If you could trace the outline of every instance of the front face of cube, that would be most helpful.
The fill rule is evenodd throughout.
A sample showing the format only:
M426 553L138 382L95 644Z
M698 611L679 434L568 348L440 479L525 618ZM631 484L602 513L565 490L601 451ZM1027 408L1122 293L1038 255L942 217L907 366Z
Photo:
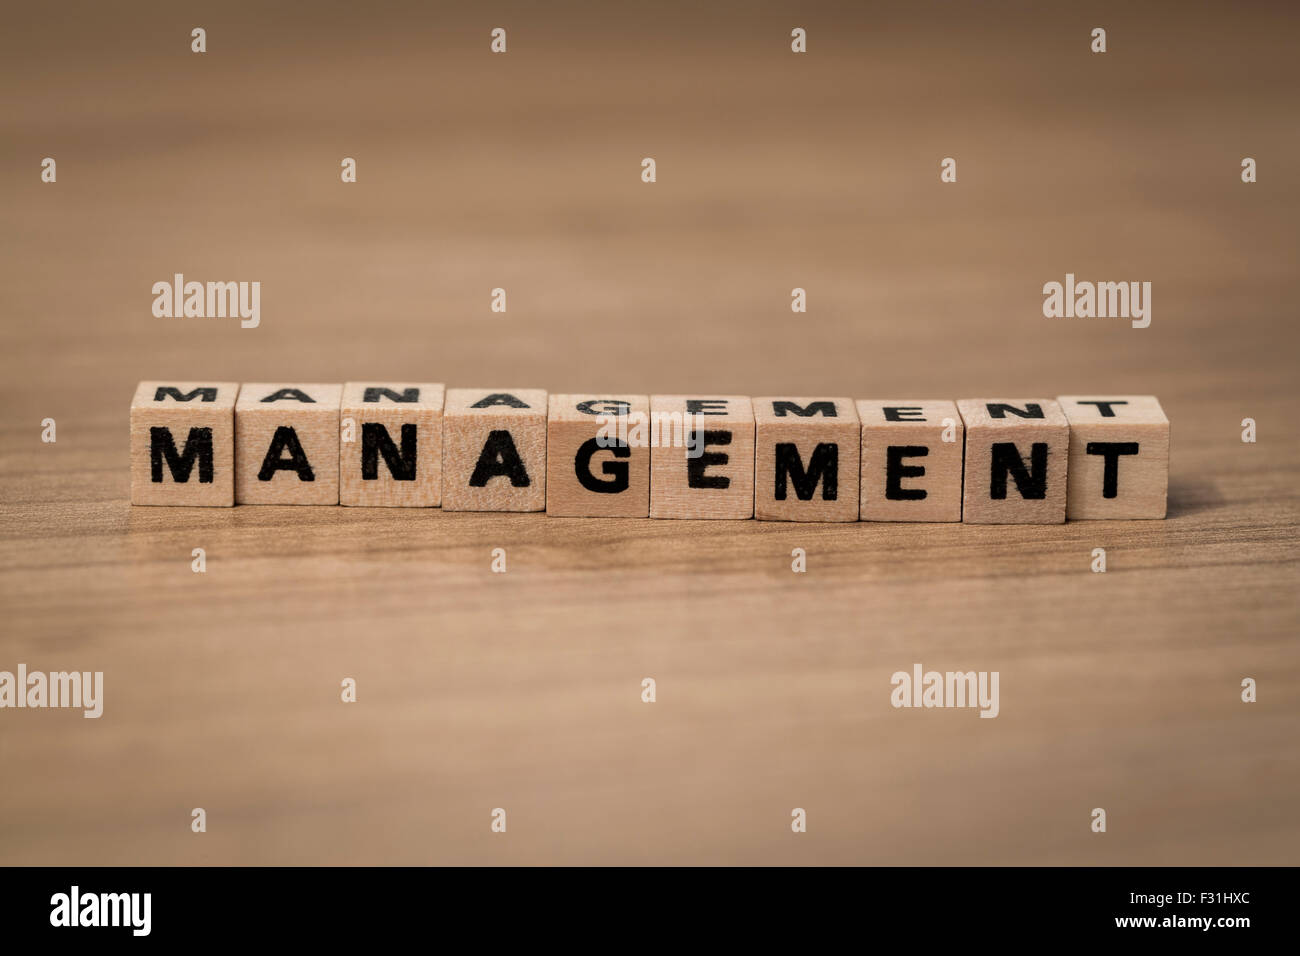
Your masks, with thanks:
M754 419L750 398L742 396L651 396L651 517L690 519L745 519L754 517Z
M1007 524L1049 524L1065 522L1069 437L1069 428L1062 410L1053 399L970 399L957 402L966 429L963 509L964 523Z
M435 507L441 504L444 385L433 383L353 383L343 386L339 451L340 503L349 506L412 507Z
M651 462L649 404L647 395L550 395L547 430L547 475L546 508L548 515L578 517L647 517L649 513L650 468Z
M255 383L242 385L236 408L236 503L245 504L323 505L339 503L339 468L341 385L299 384L286 385Z
M538 512L546 508L547 482L546 448L547 438L547 392L539 389L501 387L472 389L452 389L448 393L444 427L444 475L443 510L451 511Z
M232 383L155 381L140 383L131 404L131 500L134 505L232 506L234 502L235 472L235 434L234 411L239 385Z
M753 399L756 426L755 449L755 517L762 520L845 522L858 520L861 434L859 420L852 400L845 398L765 397Z
M856 403L862 426L860 516L863 521L940 522L959 522L962 516L962 486L964 451L964 427L955 403L948 400L860 400Z
M1067 514L1070 519L1158 519L1166 516L1170 433L1169 422L1155 396L1120 396L1088 395L1058 397L1070 427L1069 475Z

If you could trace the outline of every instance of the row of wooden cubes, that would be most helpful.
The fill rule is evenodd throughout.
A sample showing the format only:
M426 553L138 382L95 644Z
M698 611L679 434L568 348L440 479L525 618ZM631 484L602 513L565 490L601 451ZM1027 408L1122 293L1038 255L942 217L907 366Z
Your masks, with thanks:
M279 504L432 507L462 511L545 511L552 515L817 521L923 521L987 523L1057 523L1069 519L1165 517L1170 424L1153 396L1063 396L1051 399L885 400L809 397L562 395L535 389L449 389L440 384L263 384L142 382L131 406L132 502L141 505Z

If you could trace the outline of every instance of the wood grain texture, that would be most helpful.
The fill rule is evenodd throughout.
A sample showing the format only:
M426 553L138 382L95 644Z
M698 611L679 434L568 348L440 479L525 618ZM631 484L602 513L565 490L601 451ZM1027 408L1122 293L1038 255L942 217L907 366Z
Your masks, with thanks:
M16 7L0 32L6 148L0 151L0 607L0 669L103 670L105 712L0 711L0 861L6 864L465 863L1296 864L1300 859L1300 666L1297 662L1300 409L1295 380L1300 143L1293 8L1110 4L1070 11L1055 5L916 3L799 7L810 53L789 54L789 6L504 7L511 53L492 57L482 16L428 5L302 9L230 4L204 9L210 53L189 53L193 12L144 4ZM898 395L1156 394L1172 424L1167 520L1004 525L578 519L392 508L131 508L126 403L135 382L172 376L226 380L537 382L570 392ZM890 707L890 674L913 666L1001 671L1001 716ZM1153 281L1153 324L1043 318L1039 289L1064 275ZM150 285L174 274L264 282L262 323L152 317ZM1088 30L1108 26L1112 51L1090 55ZM58 183L38 181L42 156L58 158ZM338 181L342 156L358 158L358 183ZM509 313L491 313L489 290L508 288ZM1241 157L1259 160L1259 183L1240 182ZM639 182L643 156L658 158L659 182ZM508 834L489 832L493 807L509 810ZM808 833L790 833L791 808L808 810ZM808 289L808 314L789 311L794 286ZM958 159L958 182L938 181L944 156ZM190 832L191 808L208 810L208 833ZM1109 833L1088 830L1096 806L1108 809ZM358 680L358 703L340 703L343 678ZM657 678L657 703L641 703L642 678ZM43 418L58 420L57 443L39 441ZM491 573L494 547L508 551L508 574ZM1258 680L1258 703L1241 703L1244 677ZM207 549L207 573L190 571L194 547ZM807 573L791 573L792 549L807 551ZM1258 423L1258 442L1242 443L1242 419Z
M862 424L861 460L860 521L960 521L962 516L962 493L964 442L964 427L955 402L948 400L858 400L855 405ZM890 480L890 455L894 456L898 475L891 489Z
M653 427L651 458L650 517L672 519L744 519L754 517L754 422L752 403L748 396L690 395L651 395L650 408ZM690 462L696 461L699 474L693 486L690 471Z
M546 500L547 393L544 389L498 387L450 390L445 425L446 440L444 509L451 511L489 511L528 512L545 510Z
M1142 395L1109 396L1060 396L1057 400L1070 425L1070 438L1067 492L1067 519L1157 519L1166 517L1171 426L1156 396Z
M963 522L976 524L1052 524L1066 521L1070 429L1062 409L1054 399L959 399L957 403L965 428L965 463L963 493Z
M861 433L857 412L852 398L765 396L753 398L755 421L755 517L760 520L809 521L858 521Z

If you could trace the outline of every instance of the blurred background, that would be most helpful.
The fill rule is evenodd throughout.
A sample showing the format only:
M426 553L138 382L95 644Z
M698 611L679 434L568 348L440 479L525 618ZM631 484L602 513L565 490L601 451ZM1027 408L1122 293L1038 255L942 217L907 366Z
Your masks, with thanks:
M29 710L0 714L0 863L1296 863L1298 835L1295 486L1300 28L1292 5L1080 4L434 4L326 2L282 7L253 3L30 4L8 10L0 37L0 394L1 398L0 668L105 670L105 717ZM1044 529L629 522L319 509L133 510L127 506L126 407L139 379L400 380L589 391L943 397L1155 393L1174 424L1169 521ZM941 669L1002 669L1002 716L890 709L888 675L917 661ZM1070 272L1082 280L1152 282L1152 322L1044 318L1042 286ZM261 321L154 318L151 287L179 272L196 281L261 281ZM1263 674L1267 691L1253 708L1239 702L1239 679ZM1096 805L1122 822L1102 837L1087 828ZM1113 549L1109 574L1087 571L1095 546ZM509 550L510 573L488 573L490 547ZM508 836L488 832L493 807L511 812ZM791 548L809 550L809 574L790 574ZM809 810L809 833L790 833L790 808ZM358 679L358 704L338 702L342 677ZM1261 422L1258 445L1240 443L1242 418ZM190 833L191 808L208 809L209 833ZM44 417L58 420L58 444L38 442ZM643 677L659 679L659 702L640 702ZM188 570L195 546L209 552L207 575ZM1241 182L1242 158L1258 161L1258 183ZM57 183L40 181L42 158L57 160ZM793 28L807 30L807 54L791 53ZM1093 27L1107 30L1107 53L1091 53ZM357 183L339 181L343 158L356 159ZM956 159L957 182L939 182L943 158ZM507 30L507 53L490 52L494 27ZM507 313L489 310L494 288L507 290ZM806 289L807 313L791 312L792 289Z

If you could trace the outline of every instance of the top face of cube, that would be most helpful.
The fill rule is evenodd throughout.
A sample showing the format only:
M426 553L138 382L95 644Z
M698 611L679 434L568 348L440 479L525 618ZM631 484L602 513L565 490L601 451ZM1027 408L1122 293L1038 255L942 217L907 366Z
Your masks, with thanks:
M1068 427L1068 422L1061 408L1055 400L1039 398L1019 399L960 399L956 403L967 428L984 427L1044 426Z
M676 395L652 395L650 399L651 416L666 415L699 416L703 424L718 423L752 423L754 419L753 408L750 398L746 396L734 396L691 394Z
M247 383L241 386L236 406L236 412L272 408L278 411L303 411L336 409L340 407L343 387L338 384L295 384Z
M624 394L550 394L548 418L555 421L591 423L598 428L600 420L623 417L635 414L648 417L649 405L648 396Z
M445 385L435 383L393 383L349 382L343 386L341 403L344 407L368 409L397 410L407 409L424 411L443 409L445 394Z
M194 382L147 381L139 383L132 401L132 408L163 408L234 409L239 388L238 383L218 382Z
M759 397L752 399L756 424L842 425L846 424L855 425L860 423L853 399L846 398L812 397Z
M548 392L544 389L495 387L491 388L457 388L448 390L445 415L493 416L546 416Z
M857 400L856 406L859 417L864 426L910 425L944 427L944 419L950 419L953 424L961 426L961 419L956 403L950 400L904 400L884 399L880 400Z
M1145 395L1125 395L1108 397L1104 395L1059 396L1058 400L1070 424L1168 424L1168 419L1155 396Z

